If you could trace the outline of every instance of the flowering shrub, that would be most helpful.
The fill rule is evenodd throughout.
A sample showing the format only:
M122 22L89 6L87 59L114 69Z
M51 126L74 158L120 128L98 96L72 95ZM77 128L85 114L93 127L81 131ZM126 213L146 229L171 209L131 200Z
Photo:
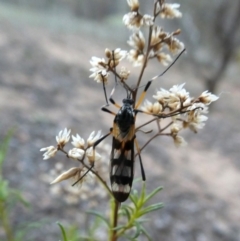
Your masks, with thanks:
M131 32L128 42L131 49L127 51L117 48L113 51L106 49L104 58L94 57L90 60L91 68L91 72L90 78L103 85L106 100L108 104L105 86L109 81L115 81L115 85L119 84L128 92L128 97L132 102L131 112L134 118L134 123L130 126L134 128L133 138L128 140L127 137L121 138L122 133L115 119L113 128L109 133L102 135L101 131L91 133L86 141L78 134L72 136L72 143L73 148L67 151L65 146L70 140L70 135L71 131L67 129L61 130L56 138L57 145L43 148L40 151L44 151L43 158L44 160L54 157L58 151L65 153L67 157L77 161L78 165L63 172L54 179L50 184L55 184L68 179L72 179L72 185L81 184L89 179L95 178L101 182L107 193L115 200L111 206L112 214L109 222L102 216L98 214L108 225L109 240L116 240L123 235L131 240L135 239L142 233L150 237L142 226L141 217L150 211L154 211L162 207L160 203L153 205L145 206L149 199L155 195L161 188L157 188L151 194L147 195L145 191L145 183L143 183L142 193L139 195L133 192L130 196L131 203L128 207L125 203L119 211L120 206L117 200L113 198L113 192L107 183L107 179L106 175L102 175L99 166L108 158L96 150L98 146L107 136L112 135L121 145L120 152L127 141L133 142L137 132L142 131L142 127L155 124L157 129L142 147L137 146L137 150L133 157L140 156L142 150L153 140L159 136L165 135L171 137L176 146L185 146L187 143L179 133L184 130L189 129L196 133L199 129L203 128L207 119L208 106L219 98L206 90L197 97L191 97L188 91L184 88L184 84L175 85L168 90L161 88L153 95L152 101L144 100L146 92L153 81L162 75L162 74L156 76L149 81L144 83L143 76L145 70L151 60L155 59L161 64L165 66L173 64L184 51L184 44L177 39L177 35L181 32L179 29L173 32L169 33L155 23L157 18L179 18L183 15L179 10L179 4L168 4L163 0L158 0L154 3L152 15L144 14L140 13L138 0L126 0L130 8L130 12L123 16L123 22ZM132 65L140 68L139 76L135 83L134 88L129 86L130 70L125 66L121 66L121 60L127 58ZM135 127L135 120L140 119L143 114L149 115L150 120ZM113 183L112 188L130 192L129 188ZM118 226L118 220L123 214L127 219L125 224ZM129 238L126 233L129 230L133 229L134 226L137 230L134 235ZM114 88L109 98L111 103L118 107L122 107L115 102L112 97L114 92ZM145 88L138 98L138 92L141 83ZM101 109L111 114L117 115L104 107ZM143 180L145 180L145 176L140 158ZM144 34L143 27L149 30L147 35ZM113 166L112 168L117 172L117 168ZM177 56L173 62L173 55ZM112 150L112 155L115 155L114 150ZM109 146L103 150L110 149ZM163 122L164 119L168 120Z

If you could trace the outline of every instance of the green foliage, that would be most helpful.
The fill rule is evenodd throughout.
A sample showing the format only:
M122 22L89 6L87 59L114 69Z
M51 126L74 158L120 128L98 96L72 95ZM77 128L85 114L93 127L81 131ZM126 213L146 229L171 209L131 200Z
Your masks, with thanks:
M12 135L13 131L11 129L0 145L0 223L2 226L5 233L6 239L8 241L16 241L27 240L24 238L26 233L22 230L17 230L11 226L10 218L11 212L15 206L19 204L23 204L24 206L28 206L27 202L23 197L20 191L15 189L10 188L7 180L5 180L2 174L3 172L3 165L8 149L10 139Z
M87 234L85 235L80 234L79 231L78 227L77 227L74 225L67 228L64 227L61 223L57 222L57 223L60 228L62 236L62 240L60 241L80 241L78 240L85 241L95 241L99 240L95 238L96 230L101 227L102 219L98 218L97 217L91 227L87 230Z
M149 235L147 231L143 228L143 223L147 221L148 220L143 218L143 217L150 212L152 212L162 208L163 204L162 203L158 203L149 205L147 204L158 192L162 190L162 187L159 187L154 190L149 194L147 196L146 191L146 185L144 181L143 183L141 193L139 193L135 190L133 190L130 196L131 202L133 203L127 204L123 204L120 210L120 216L126 217L127 221L125 225L116 227L117 231L117 235L118 237L123 236L128 239L131 240L135 240L143 233L149 239L147 240L151 240ZM131 231L131 235L128 234L128 231Z
M118 206L113 198L110 201L110 217L107 217L103 214L99 212L92 210L86 212L89 214L95 216L94 222L90 225L88 230L84 230L88 233L84 235L79 234L76 226L71 226L66 229L61 223L57 223L60 228L62 236L62 241L77 241L81 240L85 241L96 241L100 239L96 235L97 231L101 228L101 231L105 229L108 234L110 240L116 240L121 237L123 237L127 240L138 240L139 236L143 234L146 236L147 240L152 240L149 234L143 225L148 220L144 217L149 213L160 209L163 207L163 203L149 204L147 203L158 193L162 190L162 186L157 188L147 195L146 190L146 186L145 182L142 182L142 188L140 193L136 190L132 190L130 197L130 203L122 205L119 211ZM114 224L114 218L117 218L121 224L115 227ZM119 212L115 216L116 207Z

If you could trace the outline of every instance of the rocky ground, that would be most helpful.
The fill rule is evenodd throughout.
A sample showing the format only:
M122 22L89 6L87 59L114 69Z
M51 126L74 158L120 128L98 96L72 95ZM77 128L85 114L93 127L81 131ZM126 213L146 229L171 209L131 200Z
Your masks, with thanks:
M40 227L29 232L27 240L42 241L60 240L60 236L56 221L81 227L86 227L89 219L84 212L90 206L100 206L105 208L108 200L103 196L90 198L90 194L85 195L86 200L81 199L77 202L71 202L66 192L51 189L46 181L51 169L55 168L55 163L62 162L65 168L71 165L62 154L51 160L43 161L39 149L54 143L56 134L65 127L71 128L73 133L77 133L86 138L92 130L102 130L107 133L112 122L112 116L100 112L100 108L104 102L104 98L101 87L88 78L90 65L89 61L92 55L102 57L105 47L115 48L119 46L104 37L99 38L82 30L68 31L62 29L54 30L48 26L14 19L9 19L1 14L0 23L0 139L11 128L15 128L14 136L11 141L7 158L4 167L4 177L9 180L10 186L20 189L26 199L31 205L31 209L26 209L19 206L13 211L12 222L14 226L29 224L36 222L41 223ZM142 155L147 176L147 186L151 187L164 186L164 188L154 200L163 202L166 206L160 211L150 215L150 222L146 225L154 240L169 241L209 241L235 241L240 240L240 193L239 189L240 177L239 147L240 141L239 112L239 98L240 85L238 80L239 74L236 66L232 65L220 86L217 94L221 93L221 98L215 105L205 128L196 135L186 131L185 138L190 145L182 149L176 149L169 138L161 138L148 147ZM161 79L161 87L168 88L172 85L186 82L186 86L196 95L204 90L200 81L188 67L182 72L178 63ZM146 79L158 73L154 64L147 75ZM150 94L154 93L154 89L160 86L159 82L151 86ZM1 230L0 239L5 240ZM141 135L140 143L145 141ZM105 142L110 144L111 137ZM121 98L121 91L116 98Z

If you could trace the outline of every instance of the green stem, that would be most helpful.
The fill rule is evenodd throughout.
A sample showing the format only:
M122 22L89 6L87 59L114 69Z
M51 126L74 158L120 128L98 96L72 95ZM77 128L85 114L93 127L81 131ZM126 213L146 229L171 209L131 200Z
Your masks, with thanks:
M116 199L112 199L111 202L111 211L112 209L111 217L111 221L110 219L111 224L111 228L109 238L110 241L116 241L118 239L117 230L114 229L117 227L118 221L118 212L120 205L120 204Z
M6 207L5 207L4 203L1 203L0 206L0 219L2 223L4 231L5 231L5 236L6 234L7 241L14 241L14 238L10 223Z
M125 232L126 230L131 229L134 225L134 221L139 218L139 214L138 210L140 210L142 206L142 204L140 204L140 205L136 207L135 211L128 222L117 234L118 237L122 236Z

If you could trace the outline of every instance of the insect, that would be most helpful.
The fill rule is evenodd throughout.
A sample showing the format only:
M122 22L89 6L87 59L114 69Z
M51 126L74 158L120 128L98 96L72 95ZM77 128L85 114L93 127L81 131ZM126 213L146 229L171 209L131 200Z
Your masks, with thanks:
M110 130L110 132L102 137L93 144L93 151L97 145L108 136L111 135L113 136L112 141L112 148L110 158L110 179L112 191L113 195L118 202L122 202L126 201L130 193L133 181L134 176L135 150L134 145L136 148L138 157L139 157L142 180L145 181L146 179L141 156L140 153L141 152L136 138L136 131L135 124L137 113L141 112L146 113L143 111L138 109L145 97L147 91L153 81L163 75L177 60L180 56L185 50L185 48L171 64L165 71L148 81L136 104L135 105L134 100L132 97L134 90L130 89L126 89L127 93L127 98L122 101L122 105L117 104L113 99L111 94L109 101L115 106L119 109L117 113L111 111L105 107L102 107L102 111L109 113L115 116L113 122L113 126ZM165 118L171 116L171 114L167 115L156 116L159 118ZM93 167L92 165L89 169L82 177L86 175ZM73 184L74 186L79 180ZM106 98L106 92L105 95Z
M134 101L129 95L128 98L123 100L123 105L119 106L111 97L110 102L120 109L116 114L103 107L102 110L109 113L115 115L113 123L113 128L110 129L110 133L111 133L113 137L112 142L112 148L110 162L111 162L110 169L110 180L113 194L115 198L118 202L124 202L128 197L131 190L134 174L134 161L135 157L134 148L134 143L136 143L135 126L136 112L133 107ZM145 175L140 155L139 154L140 160L143 180L145 180Z
M127 89L127 98L123 100L122 107L118 104L110 97L109 101L120 110L116 114L103 106L102 111L109 113L115 116L113 122L113 126L110 130L109 136L111 133L113 137L112 142L112 148L110 162L110 180L113 194L115 198L118 202L124 202L128 197L130 193L134 176L134 167L135 159L134 146L136 146L137 152L139 158L142 177L142 180L145 181L146 179L142 161L139 148L138 143L136 139L136 135L135 122L137 113L139 112L146 113L143 111L138 109L145 97L146 93L152 82L154 80L163 75L177 60L180 56L185 50L185 48L164 72L148 81L136 104L134 106L134 101L132 97L132 92ZM164 115L158 117L161 118L165 118L171 116L171 115L162 116Z

